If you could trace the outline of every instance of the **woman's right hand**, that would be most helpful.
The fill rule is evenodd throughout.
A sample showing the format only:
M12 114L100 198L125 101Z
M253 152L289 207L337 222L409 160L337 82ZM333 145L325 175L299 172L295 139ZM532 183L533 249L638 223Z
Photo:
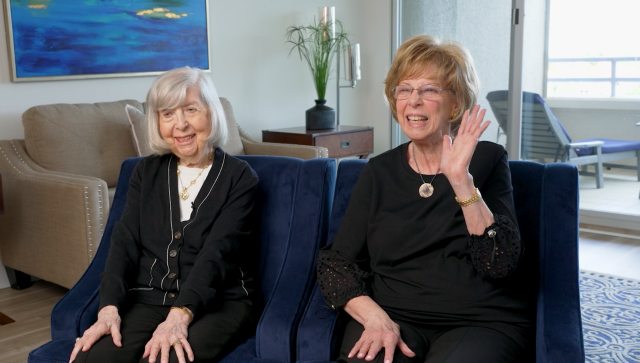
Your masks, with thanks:
M348 355L349 359L355 357L368 361L372 361L383 347L385 349L384 363L392 363L394 354L396 347L406 356L411 358L416 355L406 344L401 337L399 325L394 322L386 313L383 309L368 296L359 296L350 300L344 307L345 311L349 314L357 321L363 325L364 330L360 338L356 343Z
M393 357L396 346L405 355L409 357L415 356L414 352L405 344L401 337L399 325L394 322L387 316L375 315L363 325L365 329L360 338L348 355L349 358L356 356L361 359L363 358L367 361L372 361L383 347L385 350L384 363L390 363L393 361Z
M70 358L70 363L73 362L80 350L84 352L88 351L94 343L98 341L102 336L111 334L114 344L118 347L122 347L121 341L120 326L121 320L116 307L112 305L108 305L101 309L98 314L98 320L90 328L86 330L81 338L78 338L76 342Z

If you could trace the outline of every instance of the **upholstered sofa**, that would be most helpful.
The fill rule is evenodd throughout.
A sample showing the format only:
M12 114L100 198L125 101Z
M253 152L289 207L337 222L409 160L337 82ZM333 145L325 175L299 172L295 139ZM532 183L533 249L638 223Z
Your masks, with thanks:
M306 161L284 158L242 156L261 177L256 202L260 227L261 260L258 274L265 308L257 327L256 334L224 358L219 363L334 363L344 321L344 313L339 317L323 300L315 280L314 262L318 249L334 238L348 205L352 190L366 162L362 160L343 160L338 167L337 177L334 160L320 159ZM576 166L561 163L543 164L526 161L510 161L517 218L526 250L517 272L529 282L521 287L529 295L536 318L536 337L535 352L531 351L526 361L576 363L585 361L582 332L578 275L578 175ZM132 158L124 163L115 200L101 245L96 257L78 284L63 297L53 310L51 324L52 340L30 353L28 363L65 362L77 337L97 319L99 275L104 268L111 230L124 208L128 178L137 160Z
M125 108L127 104L144 113L144 104L134 100L88 104L57 104L32 107L23 114L24 140L0 140L0 172L3 176L5 213L0 220L0 254L3 265L8 268L9 277L31 275L70 288L76 283L95 255L105 226L122 162L127 158L138 156ZM230 140L223 148L231 154L290 156L305 159L328 156L328 149L320 147L263 143L254 141L237 125L231 105L226 99L221 98L230 130Z

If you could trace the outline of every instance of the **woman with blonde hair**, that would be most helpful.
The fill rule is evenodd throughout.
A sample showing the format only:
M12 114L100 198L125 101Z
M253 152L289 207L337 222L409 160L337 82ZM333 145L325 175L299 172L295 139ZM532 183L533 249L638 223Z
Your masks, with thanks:
M521 362L530 349L534 332L535 302L525 295L517 265L524 251L517 226L507 154L502 146L478 140L490 123L483 121L485 112L476 105L479 86L471 56L463 46L454 42L441 42L430 36L423 35L410 38L400 46L385 81L385 93L395 119L411 141L371 159L364 168L353 190L350 202L333 243L321 251L318 260L318 278L325 300L334 308L344 310L350 317L346 326L338 360L344 362L374 361L379 362Z

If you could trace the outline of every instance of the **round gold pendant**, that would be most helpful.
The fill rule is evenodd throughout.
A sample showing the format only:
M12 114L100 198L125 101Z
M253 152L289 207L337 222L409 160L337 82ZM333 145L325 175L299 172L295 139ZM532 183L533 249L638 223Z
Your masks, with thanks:
M433 186L429 183L424 183L420 186L419 191L419 195L423 198L428 198L433 194L434 190Z

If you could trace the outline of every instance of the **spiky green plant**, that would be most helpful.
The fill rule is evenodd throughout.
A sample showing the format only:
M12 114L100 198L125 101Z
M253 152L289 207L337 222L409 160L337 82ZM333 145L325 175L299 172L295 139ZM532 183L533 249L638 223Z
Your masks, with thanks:
M318 98L321 100L325 99L327 85L331 72L331 68L336 50L345 44L350 44L346 34L343 30L341 22L336 21L336 29L334 37L327 36L333 24L330 22L326 23L318 22L314 20L313 24L308 26L292 26L288 28L286 33L287 43L291 43L292 47L288 55L297 50L301 59L305 58L311 71Z

